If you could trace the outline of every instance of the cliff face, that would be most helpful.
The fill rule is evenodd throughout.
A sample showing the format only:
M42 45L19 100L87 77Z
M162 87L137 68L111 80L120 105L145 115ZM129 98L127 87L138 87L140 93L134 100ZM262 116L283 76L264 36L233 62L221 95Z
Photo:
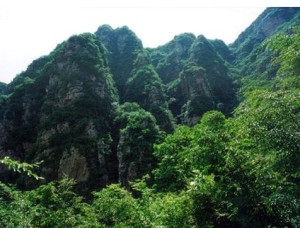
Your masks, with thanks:
M66 176L74 178L83 187L102 187L117 180L129 189L128 182L151 172L155 162L152 155L153 145L159 141L162 131L169 133L173 131L175 121L180 124L195 125L206 111L218 109L229 116L236 103L235 85L232 80L238 81L248 75L255 79L256 72L264 72L263 79L271 79L276 73L276 66L271 65L272 57L262 42L270 35L283 29L289 30L290 25L299 24L299 8L268 8L229 48L222 40L208 40L202 35L197 37L188 33L179 35L165 45L152 49L144 49L141 42L132 31L125 27L114 29L107 25L100 26L95 34L84 34L72 37L58 46L52 53L36 60L9 84L0 83L0 156L8 155L19 160L30 162L44 161L38 171L48 181Z
M133 181L138 178L150 173L155 164L153 153L153 144L158 142L161 133L154 117L151 113L144 111L137 103L126 103L121 105L118 111L118 115L116 120L120 130L120 132L117 150L117 154L119 162L119 182L124 186L129 188L129 181Z
M107 51L108 59L108 63L120 94L121 102L123 98L126 91L126 83L129 78L131 73L135 66L134 65L139 53L143 51L142 43L136 36L128 27L124 27L118 28L114 30L109 25L104 25L99 27L95 34L99 40L103 43Z
M179 78L179 75L189 57L189 53L191 46L196 38L193 34L188 33L184 33L174 37L174 39L168 43L164 45L154 49L147 49L150 54L151 60L157 72L165 85Z
M272 59L274 54L268 49L266 44L271 36L282 32L293 33L293 27L300 25L300 8L295 7L291 8L285 7L277 7L275 8L268 8L243 32L242 32L235 42L229 47L234 56L234 60L232 64L238 71L238 80L248 78L246 83L244 79L244 84L251 84L255 81L270 80L275 78L279 66L273 63Z
M156 119L162 130L173 131L172 117L167 104L161 81L156 73L143 49L136 55L138 46L130 46L130 39L137 39L129 29L125 28L121 32L117 31L117 53L110 54L95 36L91 34L84 34L72 37L57 47L50 55L35 61L9 85L8 95L1 97L1 115L0 134L1 156L8 155L23 161L32 162L44 161L39 170L39 174L48 181L67 176L73 178L83 186L102 187L110 183L119 181L125 186L129 187L127 182L148 172L153 165L152 151L153 145L159 137L160 131L156 123ZM123 119L119 124L116 112L119 108L119 93L125 101L136 102L143 106L129 112L126 108L118 110L119 116L129 114L134 116L138 113L137 118ZM113 60L118 54L123 60L128 56L133 56L129 61L132 67L128 75L124 74L129 60L110 66L107 59ZM144 132L149 128L153 128L154 134L152 138ZM119 76L116 72L115 65L122 68ZM143 108L151 111L156 118L150 113L146 112ZM139 128L132 127L135 123ZM116 89L115 84L121 87ZM110 73L115 72L116 76ZM123 129L132 129L127 131Z
M103 47L94 35L88 34L83 35L71 37L69 40L58 46L56 50L51 54L50 60L41 68L36 68L37 76L30 78L20 75L19 80L23 82L16 87L1 109L1 131L3 135L1 145L4 145L3 152L12 154L20 158L31 162L44 160L40 171L47 181L65 176L73 177L76 181L94 183L99 186L103 186L116 179L115 170L111 170L114 165L109 162L113 156L110 149L111 139L110 133L118 99L106 61Z
M0 95L4 95L5 93L5 89L6 91L7 84L0 82Z
M295 7L291 8L283 7L272 7L266 9L246 30L239 35L239 36L231 46L238 60L239 59L245 57L256 47L254 46L259 44L267 38L279 31L282 28L287 26L282 26L288 22L294 22L291 20L295 19L295 23L299 22L299 19L293 18L300 12L300 8Z
M163 88L163 85L152 64L140 41L133 32L126 27L119 28L114 30L105 24L104 26L100 26L96 33L95 33L100 41L104 43L108 54L109 64L111 70L117 87L119 91L121 103L128 102L137 102L141 107L150 112L156 117L158 125L166 132L172 132L174 128L173 123L173 118L166 101L166 95Z
M168 89L167 95L170 97L170 106L172 113L176 116L178 121L186 124L193 125L197 122L204 112L214 109L218 109L229 115L235 103L235 97L233 84L228 72L227 62L221 57L224 56L228 62L232 60L231 52L222 41L209 41L202 35L197 38L190 34L183 34L175 37L172 41L165 45L154 49L149 49L152 62L160 76L165 82Z

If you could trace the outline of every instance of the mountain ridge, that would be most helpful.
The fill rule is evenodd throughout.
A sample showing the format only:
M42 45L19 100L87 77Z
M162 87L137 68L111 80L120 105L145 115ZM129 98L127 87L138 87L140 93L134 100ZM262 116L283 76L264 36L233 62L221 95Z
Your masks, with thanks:
M26 70L20 74L9 84L0 84L0 151L2 156L9 155L17 159L28 162L45 161L40 172L49 182L65 175L73 178L85 186L104 186L118 181L128 188L128 182L145 174L148 160L155 163L152 153L152 148L165 134L174 132L176 125L184 125L195 126L206 111L217 110L230 117L238 102L237 85L241 79L247 76L247 72L256 72L246 65L242 69L243 62L253 58L253 46L258 46L273 32L285 23L297 23L300 8L268 8L260 16L230 47L220 40L210 40L201 35L197 37L189 33L177 35L169 42L156 48L144 48L140 39L126 26L114 30L108 25L101 25L94 34L88 33L73 36L57 46L55 50L48 55L35 60ZM265 36L251 37L257 23L261 28L264 21L267 23L278 14L280 18L274 26L266 30ZM132 129L136 129L142 138L147 136L150 140L142 146L136 145L139 140L131 140ZM135 125L149 126L152 130L142 129ZM25 185L30 185L25 177L21 178ZM133 156L135 149L138 156ZM257 20L263 20L260 25ZM256 62L253 67L257 67Z

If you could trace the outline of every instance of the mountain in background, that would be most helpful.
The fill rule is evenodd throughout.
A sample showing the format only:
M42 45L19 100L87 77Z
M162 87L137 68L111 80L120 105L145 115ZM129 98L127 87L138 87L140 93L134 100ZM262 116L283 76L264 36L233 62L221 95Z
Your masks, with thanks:
M47 56L37 59L23 72L16 76L10 84L0 84L0 148L1 156L8 155L13 158L31 163L43 160L39 174L45 177L46 182L67 176L75 179L81 187L82 191L118 182L129 188L128 183L150 172L156 163L153 153L153 145L161 140L166 133L172 133L178 124L193 126L198 123L204 113L211 110L219 110L229 117L241 98L238 93L240 87L247 88L263 77L270 80L275 77L278 67L271 65L272 53L265 50L264 41L280 31L289 32L293 26L299 24L300 16L300 8L268 8L242 33L234 43L228 46L221 40L210 40L201 35L197 37L192 34L186 33L175 36L170 42L156 48L144 48L140 39L127 27L113 29L108 25L101 25L95 34L87 33L70 37ZM18 177L18 183L24 187L33 185L27 177ZM6 178L7 174L0 174Z

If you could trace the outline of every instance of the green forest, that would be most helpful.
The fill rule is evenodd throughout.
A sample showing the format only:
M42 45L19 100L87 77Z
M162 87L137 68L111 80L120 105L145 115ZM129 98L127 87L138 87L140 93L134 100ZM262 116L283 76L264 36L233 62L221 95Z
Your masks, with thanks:
M300 227L300 20L300 8L267 8L231 45L227 45L221 40L209 40L202 35L198 36L188 33L178 35L170 42L156 48L143 48L142 43L128 27L113 29L108 25L101 25L95 34L86 33L72 37L57 46L53 52L34 61L9 84L0 83L0 227L265 227Z

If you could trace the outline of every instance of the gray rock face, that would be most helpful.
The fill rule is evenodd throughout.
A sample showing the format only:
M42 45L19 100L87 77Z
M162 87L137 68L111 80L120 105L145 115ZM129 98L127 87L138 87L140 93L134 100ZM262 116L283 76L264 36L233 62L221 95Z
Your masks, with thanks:
M74 179L77 182L83 182L88 180L89 176L89 171L86 159L84 156L83 157L77 148L71 147L70 152L64 151L62 156L60 160L58 172L58 178L62 178L66 177Z
M128 27L122 27L114 30L109 26L105 25L100 27L95 34L102 43L103 41L108 53L108 64L111 70L119 92L121 103L126 102L136 102L146 110L151 112L156 118L161 129L167 132L173 131L173 118L166 101L166 95L163 89L162 83L153 66L152 65L149 57L143 48L141 41L137 37Z
M182 112L181 121L186 124L190 126L195 125L199 120L202 114L207 111L215 108L215 104L213 98L213 93L207 78L206 70L200 67L194 66L188 68L181 73L181 90L183 94L184 99L186 102L182 107Z
M111 142L110 132L115 113L115 104L118 100L109 70L106 61L103 47L92 34L84 34L79 36L75 36L59 46L52 54L52 60L36 71L40 72L37 79L30 84L22 84L5 102L6 107L1 113L0 129L2 150L6 153L11 151L22 159L31 162L44 160L40 168L41 175L45 177L47 181L66 176L74 179L78 182L96 182L96 186L103 186L115 180L110 178L111 174L109 169L111 152L110 146ZM26 132L33 133L27 139ZM13 144L9 141L15 140Z

